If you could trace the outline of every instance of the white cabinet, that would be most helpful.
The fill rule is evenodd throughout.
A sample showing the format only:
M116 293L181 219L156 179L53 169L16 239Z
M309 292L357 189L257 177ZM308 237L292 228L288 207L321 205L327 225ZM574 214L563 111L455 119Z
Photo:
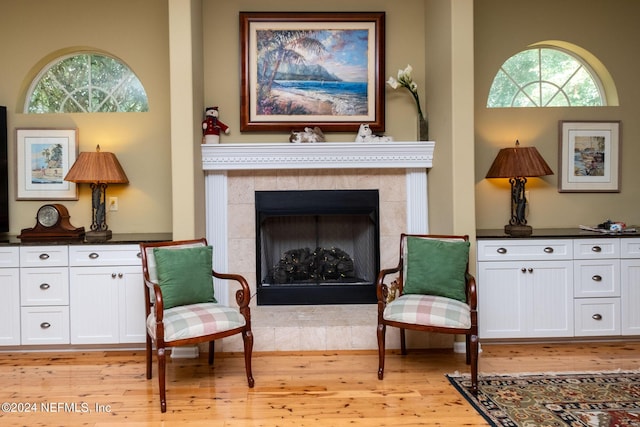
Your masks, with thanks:
M640 335L640 238L626 238L621 240L621 327L623 335Z
M640 238L607 236L603 237L563 239L530 238L526 239L478 239L478 285L480 338L529 338L578 337L640 335Z
M60 344L69 344L68 250L66 246L20 246L20 309L21 345Z
M142 280L141 261L138 245L79 245L70 247L69 255L70 265L71 344L100 344L141 343L145 341L144 288Z
M596 336L621 335L621 304L620 259L620 238L599 238L597 239L574 239L574 264L575 286L574 300L575 314L575 336Z
M514 338L559 337L572 336L574 327L573 304L573 265L571 260L573 249L570 239L528 241L524 240L482 240L478 242L478 257L479 333L481 338Z
M0 346L7 345L19 345L21 341L20 334L20 293L19 270L19 247L4 246L0 248Z

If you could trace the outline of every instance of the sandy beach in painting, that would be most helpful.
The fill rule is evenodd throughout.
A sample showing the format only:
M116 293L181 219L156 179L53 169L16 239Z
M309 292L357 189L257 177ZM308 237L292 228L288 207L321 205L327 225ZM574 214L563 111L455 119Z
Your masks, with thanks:
M308 114L315 115L335 115L335 104L329 100L319 97L315 97L311 94L303 94L287 90L275 89L271 89L271 99L274 104L293 107L298 106L304 109Z

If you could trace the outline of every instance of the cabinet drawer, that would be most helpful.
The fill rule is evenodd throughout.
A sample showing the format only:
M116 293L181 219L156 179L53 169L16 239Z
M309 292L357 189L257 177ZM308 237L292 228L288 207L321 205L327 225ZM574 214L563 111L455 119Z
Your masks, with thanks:
M69 306L53 306L51 307L23 307L21 310L21 329L22 345L28 345L51 344L69 344Z
M593 259L616 258L620 258L620 239L613 239L604 238L600 239L578 239L574 240L574 259Z
M501 260L505 261L514 260L534 261L543 260L571 260L573 256L573 250L572 241L563 239L551 240L542 240L530 239L528 240L482 240L478 241L478 261L496 261Z
M19 247L10 247L4 246L0 248L0 268L17 267L19 266Z
M622 238L620 243L621 247L621 258L640 258L640 238Z
M23 268L20 272L20 285L21 305L25 306L44 305L69 305L69 272L67 267L53 267L51 268Z
M620 260L607 259L609 260L578 260L574 261L574 296L579 298L590 297L620 297Z
M133 244L131 245L81 245L69 247L69 258L71 266L100 266L123 265L141 265L140 246Z
M597 336L620 335L621 331L620 298L590 298L575 300L575 336Z
M64 266L68 266L68 250L67 246L50 246L20 246L20 267L41 267Z

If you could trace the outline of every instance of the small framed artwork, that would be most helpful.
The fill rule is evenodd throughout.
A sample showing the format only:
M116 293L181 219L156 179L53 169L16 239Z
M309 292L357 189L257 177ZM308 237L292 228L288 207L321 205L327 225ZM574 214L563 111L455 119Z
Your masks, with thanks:
M559 175L558 188L559 192L620 192L621 121L559 121Z
M16 200L78 200L76 183L65 181L64 178L76 159L78 151L78 134L77 129L16 129L17 155L17 185Z
M241 62L241 131L289 131L318 126L323 130L345 132L356 132L360 124L367 123L375 131L384 131L385 12L240 12Z

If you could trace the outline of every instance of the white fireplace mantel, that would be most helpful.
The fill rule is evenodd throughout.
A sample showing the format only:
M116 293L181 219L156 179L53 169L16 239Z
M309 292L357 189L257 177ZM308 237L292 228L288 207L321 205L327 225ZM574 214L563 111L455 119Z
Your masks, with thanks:
M356 168L431 168L435 143L431 141L417 142L393 142L367 143L358 142L354 143L276 143L211 144L202 146L202 158L203 170L212 171L274 169L333 169Z
M207 240L216 248L214 252L213 266L216 271L228 271L228 191L227 172L245 170L255 171L264 170L347 169L404 169L406 178L407 208L406 231L410 233L428 233L428 213L427 170L432 167L435 142L431 141L413 142L394 142L366 143L329 142L323 143L262 143L206 144L202 145L202 168L205 174L206 214ZM215 293L224 299L228 297L226 288L219 283L215 283Z

